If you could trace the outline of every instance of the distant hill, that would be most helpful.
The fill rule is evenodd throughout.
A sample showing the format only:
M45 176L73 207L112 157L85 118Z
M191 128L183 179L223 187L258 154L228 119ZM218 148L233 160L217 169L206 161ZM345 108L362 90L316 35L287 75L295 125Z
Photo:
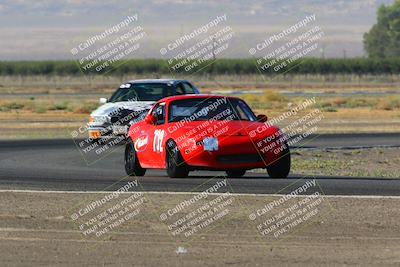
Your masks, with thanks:
M70 51L73 46L91 36L120 21L128 14L138 14L139 18L138 24L143 27L147 34L142 47L134 56L139 58L160 57L159 49L182 34L189 32L210 20L217 15L227 14L228 18L227 24L233 28L236 34L229 49L221 57L248 57L248 48L270 35L279 31L301 19L306 15L315 13L317 17L316 23L325 31L326 35L322 43L325 48L324 56L329 57L356 57L364 55L362 44L362 36L374 23L376 19L376 10L379 5L392 3L393 0L305 0L230 1L226 0L215 1L211 0L197 1L171 0L155 0L125 1L121 0L103 1L90 0L84 1L59 1L3 0L0 4L0 60L72 59ZM311 55L319 57L321 53L317 52Z

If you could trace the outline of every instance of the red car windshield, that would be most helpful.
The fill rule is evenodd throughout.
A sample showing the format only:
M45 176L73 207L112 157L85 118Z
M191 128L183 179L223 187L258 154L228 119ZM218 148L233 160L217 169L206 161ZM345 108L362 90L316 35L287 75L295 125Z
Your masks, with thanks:
M174 101L169 104L169 115L168 122L189 121L212 120L235 120L256 121L255 115L244 101L237 99L222 98L197 98L178 100Z

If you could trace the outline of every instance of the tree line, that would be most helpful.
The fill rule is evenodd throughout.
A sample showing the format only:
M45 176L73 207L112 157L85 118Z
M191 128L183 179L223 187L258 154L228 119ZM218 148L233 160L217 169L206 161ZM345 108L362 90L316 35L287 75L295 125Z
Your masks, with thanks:
M337 59L306 58L291 63L284 69L276 73L273 68L262 70L258 68L255 59L218 59L215 61L205 62L205 67L200 70L193 69L189 74L224 74L229 75L252 74L258 74L275 75L280 73L295 74L396 74L400 73L400 58L359 58ZM83 71L77 62L73 61L4 61L0 62L0 75L69 75L100 74L118 75L147 74L186 74L184 68L181 68L176 71L170 69L166 60L158 59L135 59L118 63L116 68L111 67L102 72L98 72L93 68L87 71Z

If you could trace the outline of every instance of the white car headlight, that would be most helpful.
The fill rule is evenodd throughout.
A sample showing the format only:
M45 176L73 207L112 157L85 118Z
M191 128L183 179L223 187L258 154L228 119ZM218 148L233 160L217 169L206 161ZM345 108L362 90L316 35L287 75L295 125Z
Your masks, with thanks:
M96 123L101 123L101 124L109 121L108 117L106 116L92 116L93 121Z

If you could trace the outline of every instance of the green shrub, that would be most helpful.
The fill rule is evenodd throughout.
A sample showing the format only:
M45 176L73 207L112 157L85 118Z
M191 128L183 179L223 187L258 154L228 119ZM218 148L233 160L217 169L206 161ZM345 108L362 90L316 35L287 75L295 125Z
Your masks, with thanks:
M9 102L4 104L0 107L2 111L17 110L24 108L25 105L23 103L17 102Z
M91 113L92 111L98 107L98 105L97 103L89 102L85 102L79 106L75 107L73 111L76 113L80 113L87 114Z
M48 109L51 110L67 110L68 108L68 102L63 102L59 103L56 103Z
M37 105L36 107L35 105L34 112L37 113L45 113L47 109L46 108L45 106L41 105Z
M288 65L281 73L289 70L289 74L353 74L357 75L374 74L400 74L400 58L375 59L367 58L329 59L313 58L303 58ZM72 61L0 61L0 75L81 75L90 74L101 75L105 72L97 72L94 67L88 71L81 70L78 62ZM256 59L249 58L245 59L222 59L220 58L215 61L210 60L204 62L204 68L199 68L193 72L200 74L230 74L234 75L249 74L259 74ZM131 59L129 60L116 62L115 67L106 69L107 74L116 75L123 75L127 74L131 75L140 74L171 74L167 61L163 59ZM269 68L265 71L261 70L261 74L272 75L277 75L273 68ZM176 73L186 74L184 67L177 69Z
M322 109L323 111L328 112L337 112L337 109L336 109L332 107L326 107Z

